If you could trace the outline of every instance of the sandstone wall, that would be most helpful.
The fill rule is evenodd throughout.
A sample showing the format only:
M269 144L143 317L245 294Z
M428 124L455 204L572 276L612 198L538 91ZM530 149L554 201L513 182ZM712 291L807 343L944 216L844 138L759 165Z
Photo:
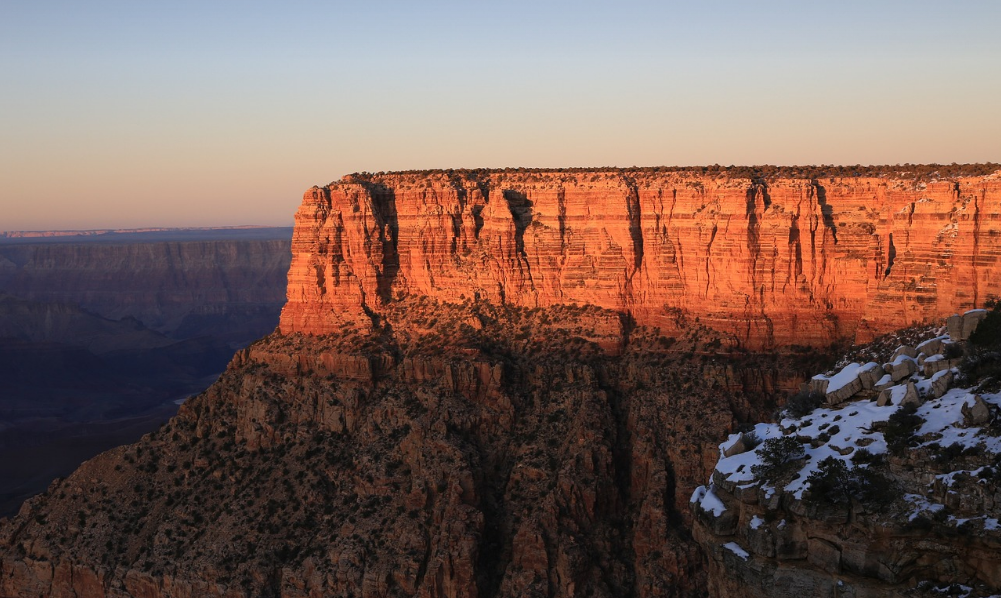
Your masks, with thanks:
M481 176L440 173L352 177L307 191L296 217L287 303L280 322L282 332L329 333L403 295L421 294L456 303L473 296L530 307L567 303L588 303L630 314L639 323L671 330L695 319L751 349L793 344L823 346L838 338L864 339L915 323L934 320L975 307L1000 294L996 281L1001 279L1001 180L993 176L926 183L882 178L748 180L685 174L607 172L493 173Z

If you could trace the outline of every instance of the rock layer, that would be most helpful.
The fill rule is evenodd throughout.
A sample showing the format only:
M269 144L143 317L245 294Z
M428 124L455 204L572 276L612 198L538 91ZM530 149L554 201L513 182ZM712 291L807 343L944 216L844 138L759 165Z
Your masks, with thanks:
M868 340L878 334L972 309L999 294L995 281L1001 276L1001 181L994 175L928 183L884 178L778 179L770 181L642 171L564 172L473 172L353 176L307 191L297 215L287 302L281 321L282 332L330 333L400 297L418 294L453 302L475 298L527 307L587 303L629 314L638 323L674 330L695 318L737 344L754 349L796 344L824 347L836 339Z
M245 345L275 329L275 315L282 306L290 257L289 240L285 239L228 239L222 240L116 243L106 242L84 242L0 244L0 292L34 301L72 304L109 319L136 318L150 328L174 338L190 338L208 334L223 335L236 344Z

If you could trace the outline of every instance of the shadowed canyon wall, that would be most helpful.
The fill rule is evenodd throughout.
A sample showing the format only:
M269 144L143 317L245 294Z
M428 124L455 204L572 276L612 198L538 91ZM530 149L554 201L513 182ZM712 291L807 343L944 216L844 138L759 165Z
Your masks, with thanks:
M0 237L0 516L13 513L26 498L40 492L58 475L66 475L86 459L102 451L135 440L176 413L178 401L204 390L223 370L236 349L275 330L285 293L291 229L251 229L243 230L170 231L37 240Z
M529 307L585 302L629 314L637 323L675 331L694 320L723 334L729 344L758 349L787 345L825 346L838 338L863 341L894 329L978 307L999 293L995 283L1001 276L1001 180L995 175L928 182L877 177L757 180L679 172L496 172L356 175L307 191L297 215L287 302L281 321L282 332L328 333L396 298L416 293L455 303L474 298Z
M145 326L174 338L186 338L208 334L223 334L241 346L271 331L275 324L274 315L283 303L289 257L288 237L269 239L239 239L161 242L104 243L100 242L0 244L0 291L26 300L72 304L98 315L117 320L128 316L140 320Z

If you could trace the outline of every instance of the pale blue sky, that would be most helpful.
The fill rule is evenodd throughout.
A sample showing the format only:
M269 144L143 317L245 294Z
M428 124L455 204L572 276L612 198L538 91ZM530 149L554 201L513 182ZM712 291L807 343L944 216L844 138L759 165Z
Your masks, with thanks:
M1001 2L616 2L355 2L37 2L0 2L0 230L74 228L289 223L304 190L354 171L457 167L948 162L1001 161L1001 35Z

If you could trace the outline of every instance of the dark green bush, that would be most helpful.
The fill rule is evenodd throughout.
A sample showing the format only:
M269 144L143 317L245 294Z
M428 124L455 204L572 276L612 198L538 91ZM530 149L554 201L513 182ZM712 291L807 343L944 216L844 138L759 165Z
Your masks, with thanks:
M889 417L883 433L889 449L894 455L901 455L911 445L917 430L925 421L916 414L917 407L913 404L908 404L901 407Z
M960 374L958 383L964 386L978 385L981 391L995 392L1001 389L1001 347L987 348L982 347L978 348L972 347L972 351L963 361L960 366Z
M865 448L859 448L852 456L852 463L859 465L878 465L885 462L885 455L881 454L874 454Z
M761 444L762 441L755 431L751 430L752 431L741 433L741 439L744 445L748 450L752 450Z
M939 446L933 459L936 463L943 464L950 463L956 459L965 456L976 456L983 453L983 448L979 446L970 447L966 447L958 443L953 443L945 447Z
M965 354L961 345L957 343L950 343L946 344L943 350L943 357L947 359L953 359L961 357Z
M833 506L842 505L849 505L854 497L869 509L879 510L887 506L897 493L892 481L872 467L862 467L854 463L850 469L844 461L829 456L818 464L818 469L807 478L808 488L805 498L809 503Z
M762 462L752 466L752 473L758 478L770 484L775 485L791 476L794 471L798 466L798 462L806 455L802 444L794 436L782 436L782 437L765 440L758 452Z
M789 398L784 409L791 417L802 417L808 415L823 404L825 400L825 396L820 393L808 391L800 391Z
M987 305L991 308L987 314L986 318L979 323L976 329L970 336L968 340L971 345L984 348L989 347L997 347L1001 346L1001 303L995 301Z

